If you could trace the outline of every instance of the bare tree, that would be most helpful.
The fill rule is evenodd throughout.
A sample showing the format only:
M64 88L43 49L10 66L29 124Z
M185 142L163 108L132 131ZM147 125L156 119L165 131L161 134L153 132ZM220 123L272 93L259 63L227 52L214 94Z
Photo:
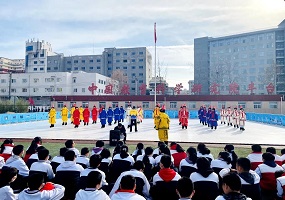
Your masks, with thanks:
M109 83L113 85L113 86L117 85L114 83L114 80L118 82L117 83L118 87L113 87L113 90L115 94L121 94L122 87L126 84L128 83L128 77L124 75L124 71L120 70L115 70L112 72L111 79L110 78Z

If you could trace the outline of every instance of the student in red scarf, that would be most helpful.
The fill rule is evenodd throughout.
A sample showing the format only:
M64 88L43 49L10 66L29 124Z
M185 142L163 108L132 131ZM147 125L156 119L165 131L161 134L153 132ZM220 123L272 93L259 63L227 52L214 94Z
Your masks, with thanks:
M178 170L181 160L185 159L187 156L187 154L186 154L184 149L178 144L175 142L171 142L170 149L171 154L174 159L174 168L175 166Z

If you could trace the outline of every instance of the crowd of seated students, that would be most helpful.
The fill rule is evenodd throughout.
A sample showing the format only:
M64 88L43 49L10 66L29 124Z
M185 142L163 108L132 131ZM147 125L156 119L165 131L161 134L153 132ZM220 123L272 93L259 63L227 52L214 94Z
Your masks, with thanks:
M130 155L128 146L119 140L111 155L110 150L104 147L104 141L97 141L95 147L91 149L85 147L78 151L73 140L67 140L64 147L60 148L59 155L52 158L49 154L49 150L44 147L40 137L35 137L31 143L25 155L24 145L14 145L11 139L5 140L1 146L0 163L1 172L0 177L0 199L111 199L115 200L122 199L145 199L160 200L164 199L175 200L182 199L205 200L226 200L230 199L241 200L285 199L285 150L281 149L282 156L278 156L274 147L268 147L263 154L261 145L252 145L252 152L246 158L238 157L234 150L234 146L230 144L225 146L215 159L210 150L205 144L199 143L197 147L190 147L185 151L177 142L172 142L169 147L164 142L158 142L157 148L147 147L142 143L138 143L134 152Z

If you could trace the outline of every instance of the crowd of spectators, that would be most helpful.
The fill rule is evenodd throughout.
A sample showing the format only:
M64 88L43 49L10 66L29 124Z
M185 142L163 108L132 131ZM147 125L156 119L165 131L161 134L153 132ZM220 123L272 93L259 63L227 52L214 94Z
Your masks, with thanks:
M190 147L185 151L180 144L173 142L168 146L162 142L158 142L157 148L147 147L142 143L138 143L134 152L129 154L129 147L119 140L113 152L104 147L104 141L98 140L92 149L85 147L78 151L73 140L66 140L65 147L59 148L59 155L52 158L48 149L44 148L41 137L35 137L26 152L23 145L14 145L12 139L6 139L1 146L0 153L0 199L67 199L86 200L90 199L115 200L124 199L138 200L142 199L167 200L189 199L196 200L226 200L230 199L239 200L270 200L285 199L285 149L281 150L281 156L277 155L275 147L269 147L263 152L260 145L252 145L252 152L246 157L238 157L234 150L234 145L227 144L215 159L210 150L204 143L199 143L197 147Z

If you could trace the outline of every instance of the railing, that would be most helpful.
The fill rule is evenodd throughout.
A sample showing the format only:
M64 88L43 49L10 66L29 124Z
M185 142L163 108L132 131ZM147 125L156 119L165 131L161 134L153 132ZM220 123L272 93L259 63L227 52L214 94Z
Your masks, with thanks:
M37 112L35 113L26 113L4 114L0 114L0 125L3 124L11 124L16 123L31 122L35 121L48 120L48 113L46 112ZM246 113L247 120L249 121L253 121L263 123L276 125L285 126L285 115L270 114L258 113ZM166 112L169 116L171 118L178 118L178 111L167 110ZM189 114L189 118L192 119L197 119L198 117L198 111L190 111ZM152 118L153 112L152 110L145 110L144 113L144 118ZM60 113L61 112L57 112L56 117L57 119L61 118Z

